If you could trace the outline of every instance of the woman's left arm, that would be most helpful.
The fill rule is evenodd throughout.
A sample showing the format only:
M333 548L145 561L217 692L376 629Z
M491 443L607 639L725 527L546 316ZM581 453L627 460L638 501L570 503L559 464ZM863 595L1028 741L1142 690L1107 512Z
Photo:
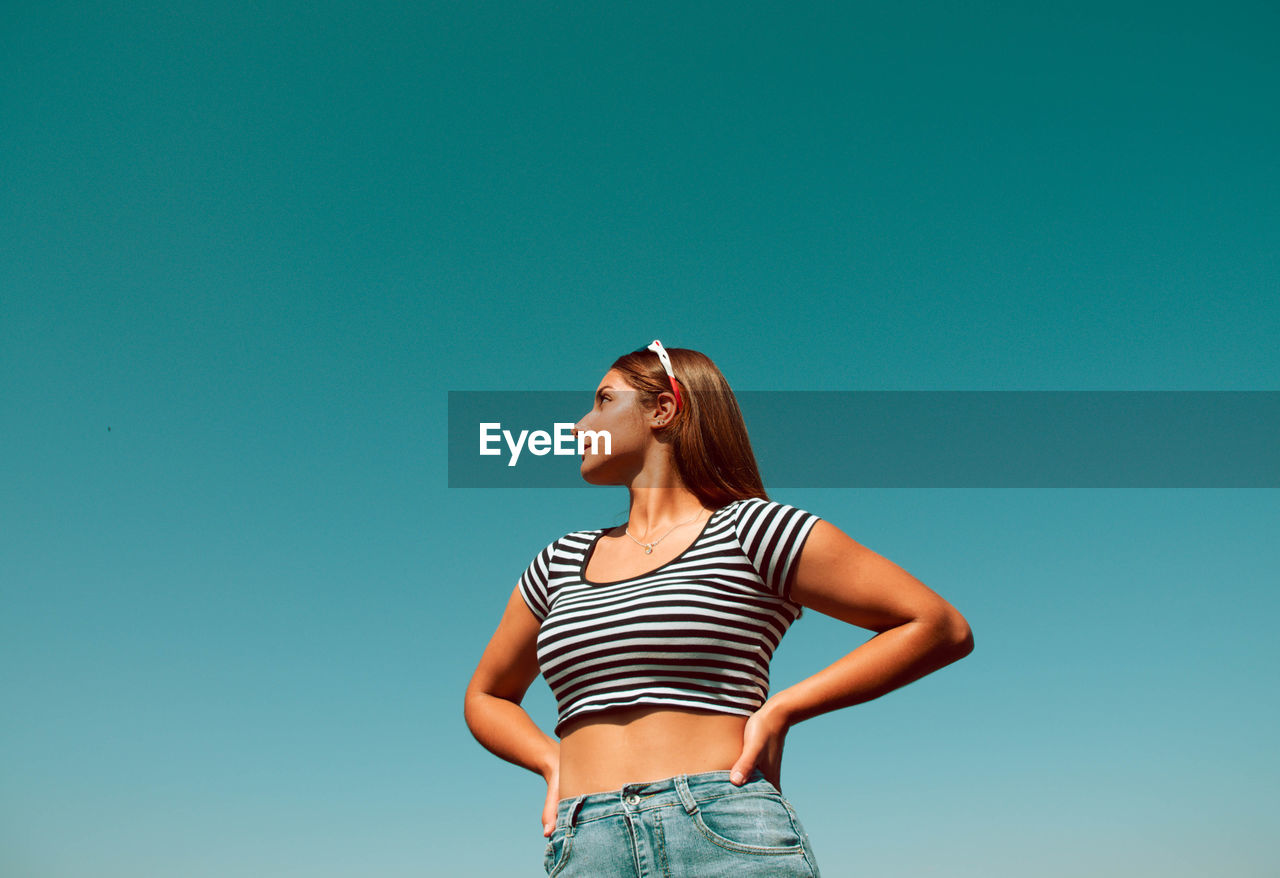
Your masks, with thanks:
M816 522L804 545L796 567L790 595L792 601L832 617L879 633L838 661L801 682L773 694L749 720L744 731L744 750L732 769L734 783L739 783L757 766L777 787L779 780L783 740L790 725L820 714L867 701L906 685L971 653L975 641L963 616L945 600L899 566L861 545L826 520Z

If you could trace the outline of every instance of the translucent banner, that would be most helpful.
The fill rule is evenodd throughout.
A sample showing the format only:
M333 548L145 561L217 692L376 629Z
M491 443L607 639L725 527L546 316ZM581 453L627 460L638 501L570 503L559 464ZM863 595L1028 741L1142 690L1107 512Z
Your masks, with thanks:
M735 393L765 485L770 488L1280 488L1280 391L746 391ZM448 483L450 488L585 487L574 427L592 408L592 393L579 391L449 391ZM717 401L703 393L692 405L714 405ZM612 453L599 435L596 453Z

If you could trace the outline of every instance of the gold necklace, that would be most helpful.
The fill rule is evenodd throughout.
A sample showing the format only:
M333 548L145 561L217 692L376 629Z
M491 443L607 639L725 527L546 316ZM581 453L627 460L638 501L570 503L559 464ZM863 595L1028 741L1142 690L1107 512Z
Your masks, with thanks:
M639 545L644 548L646 554L651 554L654 547L678 527L688 524L700 518L705 509L702 510L691 519L673 526L659 539L649 543L643 543L630 534L629 527L626 530L626 535Z

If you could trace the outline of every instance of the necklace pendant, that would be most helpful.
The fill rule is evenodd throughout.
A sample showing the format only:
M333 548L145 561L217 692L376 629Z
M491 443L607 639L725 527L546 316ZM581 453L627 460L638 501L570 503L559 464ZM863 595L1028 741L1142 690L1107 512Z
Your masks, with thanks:
M652 550L652 546L646 546L645 549L645 553L647 554L651 554Z

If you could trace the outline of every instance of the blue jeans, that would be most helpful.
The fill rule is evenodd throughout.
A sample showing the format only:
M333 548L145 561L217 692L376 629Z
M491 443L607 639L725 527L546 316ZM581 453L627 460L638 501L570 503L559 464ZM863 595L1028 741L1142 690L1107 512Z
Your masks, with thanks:
M559 800L555 828L546 847L543 867L551 878L750 878L817 878L820 874L806 834L788 800L756 769L741 787L731 784L728 771L721 770L632 784L610 792L590 794Z

